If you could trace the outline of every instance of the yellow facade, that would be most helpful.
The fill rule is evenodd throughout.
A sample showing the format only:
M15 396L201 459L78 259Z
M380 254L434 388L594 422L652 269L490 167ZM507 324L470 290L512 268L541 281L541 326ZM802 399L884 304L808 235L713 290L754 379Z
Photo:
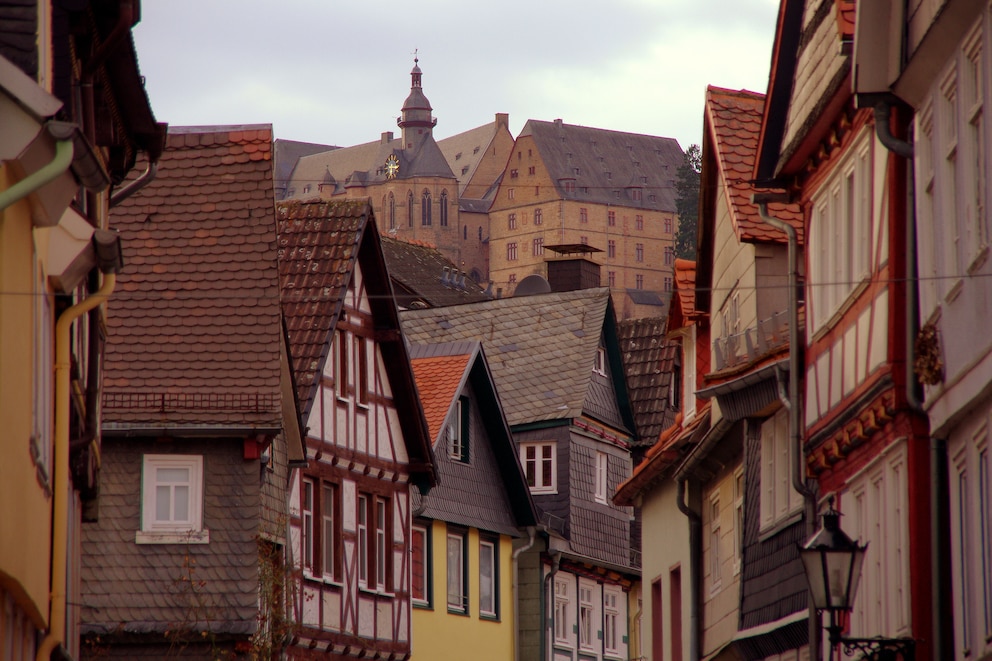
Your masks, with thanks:
M449 612L447 605L447 559L446 555L447 523L434 520L430 532L430 606L414 606L412 620L412 658L420 660L471 658L480 661L503 661L514 658L514 615L515 599L512 582L512 539L505 535L500 536L497 554L498 614L496 618L479 616L479 581L480 535L477 529L468 529L467 538L468 614Z
M33 323L37 298L47 292L38 290L38 261L34 243L32 215L28 202L22 199L0 213L0 418L3 422L3 433L0 438L4 460L0 462L0 589L38 629L46 628L48 614L50 527L50 494L40 478L31 450L31 438L35 431L33 418L35 379L45 379L51 386L51 375L34 374L36 343L51 340L51 336L34 332ZM16 182L9 165L0 165L0 191L7 189Z

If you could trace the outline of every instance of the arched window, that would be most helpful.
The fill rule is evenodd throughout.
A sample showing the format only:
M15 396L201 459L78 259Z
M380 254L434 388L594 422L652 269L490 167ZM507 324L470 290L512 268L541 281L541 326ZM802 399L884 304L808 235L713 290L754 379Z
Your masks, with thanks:
M412 192L409 192L408 195L408 226L413 228L414 222L414 197Z
M425 190L422 195L422 226L432 226L432 211L431 196L429 191Z
M448 226L448 195L445 189L440 196L440 205L439 212L440 224L443 228Z
M478 232L478 239L481 241L483 237L483 228L480 226L479 225Z
M389 229L396 229L395 206L395 200L394 196L391 191L388 197L388 215Z
M467 240L467 226L463 226L463 240Z

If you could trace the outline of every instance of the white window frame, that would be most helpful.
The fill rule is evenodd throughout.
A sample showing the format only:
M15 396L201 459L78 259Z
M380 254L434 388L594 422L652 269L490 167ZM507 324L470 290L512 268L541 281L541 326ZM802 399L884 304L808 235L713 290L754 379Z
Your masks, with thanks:
M709 508L709 553L710 589L711 593L719 590L722 585L722 565L721 542L722 531L719 490L710 495L708 504Z
M789 521L802 510L802 496L792 487L791 474L792 451L789 430L788 411L782 408L771 417L765 420L761 426L760 452L761 456L760 507L760 531L765 532Z
M498 617L497 606L498 583L497 552L497 543L492 540L480 539L479 544L480 559L479 564L479 612L480 616L492 618ZM486 566L488 560L488 576L485 570ZM485 593L488 582L488 595Z
M301 493L301 558L304 574L313 575L315 552L314 535L315 529L314 512L315 494L316 490L315 481L311 478L303 478Z
M841 308L871 271L873 240L872 193L872 164L873 146L871 129L865 129L813 197L813 219L810 229L810 244L818 248L809 251L810 269L807 287L813 321L810 332L815 333Z
M621 625L624 621L620 616L620 607L622 595L622 590L615 586L603 586L604 617L603 622L603 636L604 654L612 656L620 656L620 643L622 639Z
M744 496L745 488L743 467L739 467L733 472L734 504L734 549L733 574L736 576L740 574L742 563L742 559L744 543Z
M568 576L562 577L556 576L554 580L554 637L556 645L567 646L572 646L572 629L570 617L571 609L571 586L572 582Z
M357 498L357 535L358 573L359 585L367 589L371 587L369 583L368 550L369 541L368 520L368 508L369 496L365 494L359 494Z
M595 456L596 463L595 468L595 497L596 502L606 504L608 495L608 454L601 451L596 451Z
M375 575L376 589L381 592L386 590L386 582L388 571L389 550L390 544L388 529L389 515L388 509L389 501L383 497L376 497L374 502L375 506L374 514L375 518L375 554L376 560Z
M682 370L683 374L682 383L682 405L684 422L694 418L696 411L696 398L695 394L696 378L696 327L692 325L681 331L682 341Z
M909 590L911 585L909 574L908 495L906 439L895 441L864 469L850 478L840 498L841 510L845 517L844 528L851 537L868 546L862 575L851 616L851 636L910 636Z
M606 351L604 347L600 346L597 349L593 370L594 372L603 376L606 376Z
M468 462L468 439L465 434L468 424L465 418L468 412L468 399L460 396L455 403L448 420L446 428L448 454L450 458L462 462Z
M209 532L203 528L203 455L159 455L145 454L142 460L142 486L141 529L136 534L136 543L209 543ZM165 486L156 479L156 472L160 469L179 469L188 471L189 479L184 483L170 483L174 487L187 488L188 510L185 518L168 521L156 520L158 500L158 486Z
M534 481L530 488L531 494L557 494L557 443L553 441L522 442L519 448L521 465L524 470L525 478L530 483L531 468L533 468ZM546 463L550 463L550 483L545 483L543 479L544 472L543 468ZM534 449L534 458L527 457L530 449Z
M594 583L579 578L578 591L579 595L578 624L579 648L585 650L594 650L597 630L595 619L596 611L593 598L596 587Z
M447 607L450 612L467 613L467 595L465 556L466 534L448 532L446 549Z
M323 483L320 490L321 498L321 575L326 579L335 580L336 554L337 549L335 542L337 537L336 526L336 518L338 493L336 487L329 483Z

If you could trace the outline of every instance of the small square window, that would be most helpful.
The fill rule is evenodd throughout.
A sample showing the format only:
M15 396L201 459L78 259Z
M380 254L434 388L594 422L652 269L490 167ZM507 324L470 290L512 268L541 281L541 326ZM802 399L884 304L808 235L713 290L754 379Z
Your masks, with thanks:
M208 543L209 535L202 524L203 474L203 457L199 455L144 455L142 470L142 502L141 529L136 536L136 543Z

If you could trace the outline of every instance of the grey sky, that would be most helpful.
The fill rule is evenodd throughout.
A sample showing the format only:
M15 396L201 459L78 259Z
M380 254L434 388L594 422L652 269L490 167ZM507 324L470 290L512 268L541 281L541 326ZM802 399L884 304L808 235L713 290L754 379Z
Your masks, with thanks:
M435 134L439 139L490 122L497 111L510 113L510 130L515 136L527 119L563 119L566 123L677 138L682 148L701 141L703 96L707 84L765 92L778 0L506 0L500 3L471 0L144 0L135 36L140 64L157 118L175 125L273 123L276 137L344 146L376 140L383 131L396 130L396 119L409 89L414 48L418 48L424 88L438 121Z

